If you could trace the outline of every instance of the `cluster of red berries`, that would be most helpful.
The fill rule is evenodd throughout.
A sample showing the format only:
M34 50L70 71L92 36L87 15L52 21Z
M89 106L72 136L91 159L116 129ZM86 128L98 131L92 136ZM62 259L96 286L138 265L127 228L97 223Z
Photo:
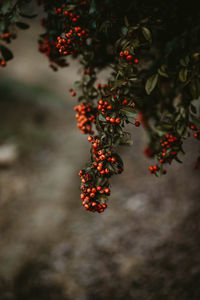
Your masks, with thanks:
M196 132L193 133L194 138L198 139L199 141L200 139L200 129L197 129L196 126L192 125L190 125L190 129Z
M65 28L68 28L68 32L64 33L60 36L57 37L57 46L55 46L59 49L59 53L66 56L67 55L71 55L75 54L78 49L85 43L87 38L88 38L88 34L85 29L84 29L77 25L76 24L80 18L80 15L76 15L66 10L63 13L66 18L65 23ZM62 9L61 8L57 9L57 13L62 13Z
M171 134L166 134L160 141L160 145L161 149L159 153L158 152L157 157L161 165L161 166L156 165L152 166L149 167L149 171L157 176L158 176L159 173L164 174L166 174L166 170L163 169L162 165L165 163L171 163L173 159L177 159L177 155L178 153L181 149L182 145L182 141L178 137L174 136Z
M97 138L93 138L92 136L88 136L88 141L91 142L92 150L92 168L97 170L98 176L109 177L115 174L119 174L123 172L123 170L121 166L116 157L109 148L104 148L104 146L102 142Z
M95 123L96 121L96 109L91 106L92 105L82 103L74 107L74 109L77 113L76 114L76 118L78 122L77 127L81 130L83 134L91 134L95 133L92 130L92 123Z
M39 51L43 53L51 59L52 55L54 58L55 54L55 50L56 42L51 41L47 38L42 39L44 40L40 40L39 49Z
M81 27L75 27L73 28L72 28L66 33L62 35L57 38L57 46L55 46L59 49L59 53L66 56L67 55L72 55L76 53L76 49L77 51L85 42L88 37L88 35L84 29L81 29Z
M110 113L111 112L113 108L111 104L110 105L107 101L103 101L102 99L98 101L98 110L102 113L100 114L105 115L106 113ZM113 115L113 117L108 116L107 115L106 120L111 123L115 123L120 124L121 120L118 116L116 119Z
M160 141L160 145L162 149L158 155L159 162L162 164L167 162L170 163L177 155L180 150L182 143L182 142L179 137L174 136L171 134L166 134Z
M78 173L81 179L81 190L82 192L80 196L82 200L82 205L84 206L85 210L88 210L94 212L98 212L100 213L104 211L107 207L106 201L108 196L110 195L110 189L108 183L103 184L105 185L100 185L96 186L93 181L92 178L93 178L91 174L87 171L86 170L82 170Z
M139 62L138 58L135 58L135 55L130 53L129 51L125 50L126 51L121 51L120 54L121 59L125 60L130 64L134 64L132 63L137 64L139 63Z
M164 169L160 166L159 167L156 163L156 165L153 165L149 166L149 170L151 174L153 174L158 177L159 172L161 174L166 174L166 170Z
M57 50L56 45L57 43L54 41L50 41L48 37L47 36L42 39L39 40L39 44L38 48L40 52L45 54L49 59L50 62L53 63L54 63L59 66L62 67L67 65L66 61L61 57ZM56 70L56 67L52 68L55 70ZM50 66L53 67L53 65Z
M0 59L0 67L5 67L7 65L5 60L4 59Z

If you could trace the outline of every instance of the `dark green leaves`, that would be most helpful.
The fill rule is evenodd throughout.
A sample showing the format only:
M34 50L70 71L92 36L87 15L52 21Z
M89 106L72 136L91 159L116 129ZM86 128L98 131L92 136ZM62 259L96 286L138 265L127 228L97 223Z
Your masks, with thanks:
M16 26L21 29L25 30L29 28L30 26L28 24L21 22L16 22Z
M106 118L101 114L99 114L98 119L101 121L106 122Z
M187 68L182 68L179 72L179 80L184 83L185 82L187 81L187 76L188 72Z
M8 61L12 59L13 58L13 54L12 53L8 48L3 45L0 45L0 50L2 54L2 55L6 61Z
M169 77L167 73L167 67L164 63L158 70L158 74L163 77L168 78Z
M147 80L145 85L145 89L148 95L152 94L151 93L154 89L158 81L158 74L155 74L153 75L149 78Z
M142 27L142 32L146 40L150 42L151 43L152 42L152 38L151 33L149 29L145 27Z
M136 117L137 114L135 109L131 107L124 107L119 110L128 117Z

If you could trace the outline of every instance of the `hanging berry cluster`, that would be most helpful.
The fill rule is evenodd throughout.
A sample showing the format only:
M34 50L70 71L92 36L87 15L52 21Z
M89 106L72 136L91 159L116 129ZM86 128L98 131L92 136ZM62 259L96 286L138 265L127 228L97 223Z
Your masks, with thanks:
M76 118L78 122L77 127L85 134L94 134L94 132L92 130L92 123L95 123L96 121L96 109L91 106L92 105L82 103L79 105L75 106L74 110L78 113L76 113Z
M79 175L81 179L81 189L82 193L81 194L82 204L86 210L92 211L93 212L97 212L101 213L102 212L107 208L107 204L106 203L107 197L110 193L109 185L108 182L105 182L100 185L95 184L93 177L92 179L93 174L91 172L84 170L79 171Z
M197 4L186 4L183 11L182 1L160 2L155 4L145 0L126 1L126 5L122 5L120 0L89 0L85 1L71 0L37 0L46 15L42 17L41 24L46 31L39 37L39 51L45 54L49 59L51 68L56 71L58 66L63 67L67 66L66 57L70 55L74 58L79 57L83 70L82 80L75 82L75 87L81 91L78 98L79 104L75 106L77 125L83 134L90 134L88 140L91 144L91 160L87 168L80 171L81 183L81 198L85 209L94 212L103 212L107 206L107 200L110 193L110 176L123 172L123 163L117 152L119 145L132 145L132 140L126 129L127 123L139 127L141 123L149 138L149 144L144 153L148 157L158 161L149 167L150 172L158 177L166 173L166 166L175 161L180 162L180 156L184 154L183 143L193 132L193 136L196 140L200 140L200 47L199 39L200 35L200 12ZM19 0L13 1L1 0L0 5L0 67L5 67L8 61L13 58L13 54L6 45L16 37L16 28L25 29L29 27L27 23L22 22L24 18L31 18L35 15L25 15L24 10L30 0ZM105 84L98 83L102 69L111 69L110 76ZM200 169L200 155L195 164L195 169ZM76 90L70 89L71 95L76 96ZM185 20L180 24L179 19Z
M149 171L157 176L162 174L166 174L166 170L162 168L164 164L171 164L172 160L174 159L178 161L177 153L183 152L182 147L182 142L179 137L174 136L171 134L166 134L160 141L160 152L157 153L156 157L158 160L160 164L160 165L149 166Z
M70 30L66 33L63 34L57 38L57 46L55 46L59 49L59 53L60 53L63 55L74 55L85 42L86 44L86 39L88 38L88 34L85 29L83 29L80 27L75 26L75 27L70 28ZM73 21L73 19L77 20L78 15L76 18L72 18Z
M139 63L139 59L135 57L135 55L133 52L132 55L129 51L125 50L120 52L120 56L123 61L127 61L129 64L134 64L132 63L137 64Z

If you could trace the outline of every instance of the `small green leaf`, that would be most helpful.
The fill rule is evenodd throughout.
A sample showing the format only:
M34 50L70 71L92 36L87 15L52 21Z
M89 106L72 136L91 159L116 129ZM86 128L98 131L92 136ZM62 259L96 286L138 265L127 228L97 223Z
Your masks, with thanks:
M189 56L185 56L187 57L180 59L180 63L183 67L187 67L190 61L190 60Z
M106 118L101 114L99 114L98 119L101 121L106 122Z
M22 13L20 13L20 17L21 16L25 18L31 19L37 17L37 14L29 15Z
M167 70L167 66L166 65L162 65L158 70L159 75L164 77L167 78L169 77L166 71Z
M136 117L137 114L134 108L130 107L124 107L119 110L128 117Z
M28 24L21 22L16 22L16 26L21 29L25 30L29 28L30 26Z
M153 90L155 87L158 81L158 74L155 74L153 75L149 78L147 80L145 85L145 89L148 95L150 95Z
M0 45L0 50L5 60L8 61L12 59L13 57L13 55L11 51L6 47L2 45Z
M188 70L186 68L182 68L179 73L179 78L181 82L186 82L187 78Z
M182 161L176 156L174 159L179 163L182 163Z
M127 15L126 17L125 15L124 20L126 27L129 27L130 26L128 20Z
M147 41L152 42L152 40L151 33L149 29L145 27L142 27L142 32L146 40L149 40Z

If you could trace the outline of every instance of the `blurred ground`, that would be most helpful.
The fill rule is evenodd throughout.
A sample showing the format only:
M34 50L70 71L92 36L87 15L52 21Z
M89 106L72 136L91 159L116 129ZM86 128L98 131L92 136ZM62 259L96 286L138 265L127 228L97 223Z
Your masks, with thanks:
M8 148L15 155L11 163L1 164L0 171L0 300L99 300L116 299L151 300L174 299L195 300L200 299L200 223L199 219L200 209L200 174L192 169L198 149L198 143L188 142L185 146L188 154L183 158L184 165L174 164L166 175L159 180L148 173L149 162L142 154L146 139L142 128L135 129L133 133L134 144L132 148L121 149L125 164L125 172L112 180L112 194L108 208L101 216L83 211L80 204L78 171L89 158L87 138L78 132L73 112L74 100L68 97L68 90L77 78L78 62L71 62L70 67L55 73L49 68L46 58L37 51L37 35L42 29L33 24L32 29L20 35L12 45L15 50L15 60L9 63L7 68L0 71L0 145Z

